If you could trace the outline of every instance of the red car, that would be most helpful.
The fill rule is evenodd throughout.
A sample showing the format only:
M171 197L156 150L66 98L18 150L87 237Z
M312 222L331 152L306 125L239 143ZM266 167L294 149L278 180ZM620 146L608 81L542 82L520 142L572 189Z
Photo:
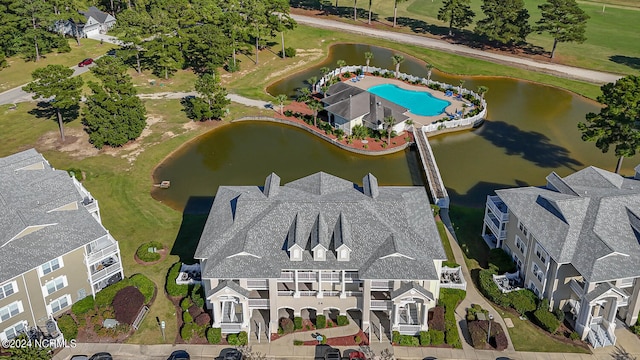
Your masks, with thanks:
M90 65L93 63L93 59L92 58L89 58L85 59L79 63L78 64L79 67L82 67Z
M354 351L349 354L349 360L366 360L364 353L358 351Z

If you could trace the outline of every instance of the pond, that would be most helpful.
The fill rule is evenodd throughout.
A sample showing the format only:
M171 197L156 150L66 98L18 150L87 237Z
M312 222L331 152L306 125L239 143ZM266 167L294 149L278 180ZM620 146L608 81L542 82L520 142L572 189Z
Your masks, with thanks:
M586 113L599 111L598 104L567 91L534 83L499 77L467 77L451 76L433 71L432 79L457 85L461 79L465 80L464 87L475 90L480 84L490 88L485 97L488 103L487 121L478 129L430 138L434 153L453 204L479 207L483 205L487 194L498 188L544 184L546 176L553 170L563 177L590 164L613 171L616 159L613 153L603 154L593 144L582 141L577 126L577 122L583 121ZM339 149L301 130L286 126L252 122L224 126L188 144L162 163L153 175L154 181L171 180L171 188L167 190L153 189L153 197L181 210L191 196L214 196L219 185L262 185L266 176L272 171L278 173L285 182L319 171L325 171L358 183L367 172L373 173L382 185L415 185L424 184L415 152L409 150L385 157L369 157L356 155ZM321 75L319 69L324 66L334 68L338 59L344 59L349 64L364 64L364 52L371 51L375 55L370 65L393 69L390 50L367 45L342 44L333 46L326 61L269 87L268 91L273 94L285 93L293 96L309 77ZM406 55L399 69L406 73L426 77L425 64ZM640 156L625 159L623 173L631 175L633 167L640 162Z

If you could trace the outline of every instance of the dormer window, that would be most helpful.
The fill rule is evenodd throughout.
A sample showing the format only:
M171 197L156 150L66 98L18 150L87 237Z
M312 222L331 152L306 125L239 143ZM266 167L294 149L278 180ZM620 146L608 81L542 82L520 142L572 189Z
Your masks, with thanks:
M326 260L326 249L323 248L325 247L319 246L313 251L314 257L314 261L322 261Z
M350 261L350 255L351 251L347 246L343 245L337 249L337 257L338 261Z
M290 260L293 261L302 261L302 250L298 247L300 246L294 246L290 251Z

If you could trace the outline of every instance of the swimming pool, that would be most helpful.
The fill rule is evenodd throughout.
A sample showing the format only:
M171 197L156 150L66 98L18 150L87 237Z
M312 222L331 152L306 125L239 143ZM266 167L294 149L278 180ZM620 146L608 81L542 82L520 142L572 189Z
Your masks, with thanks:
M414 114L424 116L433 116L441 114L445 112L446 107L450 105L451 103L445 100L438 99L434 97L429 93L425 91L416 91L403 89L393 84L383 84L374 86L368 89L368 91L385 99L408 109Z

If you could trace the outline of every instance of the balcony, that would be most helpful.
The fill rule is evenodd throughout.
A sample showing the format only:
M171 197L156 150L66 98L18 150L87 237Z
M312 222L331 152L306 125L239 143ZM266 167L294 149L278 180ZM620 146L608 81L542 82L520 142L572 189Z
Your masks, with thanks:
M102 262L92 266L91 276L91 282L94 283L98 282L101 280L121 271L122 267L120 262L117 256L113 256L103 260Z
M269 299L248 299L248 306L253 309L269 309Z
M371 300L370 305L370 310L375 310L390 311L392 308L392 302L389 300Z
M505 203L497 196L487 196L487 206L489 209L500 222L508 222L508 209Z
M372 280L371 283L371 289L374 290L390 290L392 287L390 281Z
M86 250L87 255L85 259L87 264L91 265L108 256L114 254L118 251L118 245L116 241L109 234L87 245Z
M301 290L303 291L299 291L299 295L302 296L308 297L315 296L317 295L317 291L313 290Z
M317 273L313 272L298 272L298 281L305 282L313 282L317 281Z
M247 280L247 289L252 290L267 290L268 288L268 280L264 279L251 279Z
M500 230L501 223L499 221L496 217L496 216L489 212L485 215L484 220L485 224L490 228L492 232L499 240L503 240L506 239L506 230Z
M341 281L341 275L340 273L330 272L332 273L327 272L323 272L322 274L321 272L321 281L324 282L340 283Z
M582 296L584 293L584 285L585 285L584 281L579 281L574 278L572 278L569 283L569 286L574 293L579 296Z
M279 278L278 277L278 281L283 282L293 281L294 279L294 272L282 271Z
M294 290L279 290L278 292L278 296L292 296L294 294Z

